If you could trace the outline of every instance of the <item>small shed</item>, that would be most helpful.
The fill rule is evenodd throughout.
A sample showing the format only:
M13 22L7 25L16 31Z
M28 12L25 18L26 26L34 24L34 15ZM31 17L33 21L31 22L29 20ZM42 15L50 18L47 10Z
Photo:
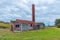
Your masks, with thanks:
M17 20L14 22L12 22L13 26L13 31L23 31L32 30L33 29L32 25L33 27L34 22L25 20Z

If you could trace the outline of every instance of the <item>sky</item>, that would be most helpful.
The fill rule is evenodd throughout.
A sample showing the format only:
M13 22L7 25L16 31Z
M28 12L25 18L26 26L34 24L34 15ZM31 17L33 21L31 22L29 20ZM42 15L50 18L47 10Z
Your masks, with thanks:
M36 22L44 22L47 26L49 24L50 25L54 25L55 23L54 24L55 20L60 18L60 0L0 0L0 21L10 22L10 20L14 20L18 19L25 20L32 20L32 16L31 18L32 12L31 7L32 9L32 4L35 4L35 16Z

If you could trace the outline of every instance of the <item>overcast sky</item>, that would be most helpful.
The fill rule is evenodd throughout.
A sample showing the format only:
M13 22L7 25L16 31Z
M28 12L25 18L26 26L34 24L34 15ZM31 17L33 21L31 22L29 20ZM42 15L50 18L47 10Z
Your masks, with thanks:
M51 24L49 25L54 25L55 19L56 19L60 18L60 0L0 0L0 21L4 21L9 22L11 20L21 19L26 20L32 20L31 17L32 11L31 13L31 8L32 4L35 4L35 10L36 8L35 12L36 16L35 15L36 21L37 22L44 22L46 25Z

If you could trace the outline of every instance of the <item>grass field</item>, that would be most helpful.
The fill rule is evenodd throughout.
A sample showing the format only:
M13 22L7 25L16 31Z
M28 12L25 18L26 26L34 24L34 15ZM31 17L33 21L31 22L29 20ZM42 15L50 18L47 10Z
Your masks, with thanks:
M28 31L16 33L12 32L8 29L0 29L0 40L60 40L60 28L48 28L46 29L36 30L32 31Z

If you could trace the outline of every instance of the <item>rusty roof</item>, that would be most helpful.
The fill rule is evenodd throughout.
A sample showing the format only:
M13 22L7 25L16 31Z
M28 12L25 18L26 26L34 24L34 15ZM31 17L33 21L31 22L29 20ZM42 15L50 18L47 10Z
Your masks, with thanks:
M17 23L21 23L28 24L34 24L36 23L31 21L25 20L16 20Z
M45 24L42 22L35 22L26 20L22 20L16 19L17 20L11 23L19 23L30 24Z

